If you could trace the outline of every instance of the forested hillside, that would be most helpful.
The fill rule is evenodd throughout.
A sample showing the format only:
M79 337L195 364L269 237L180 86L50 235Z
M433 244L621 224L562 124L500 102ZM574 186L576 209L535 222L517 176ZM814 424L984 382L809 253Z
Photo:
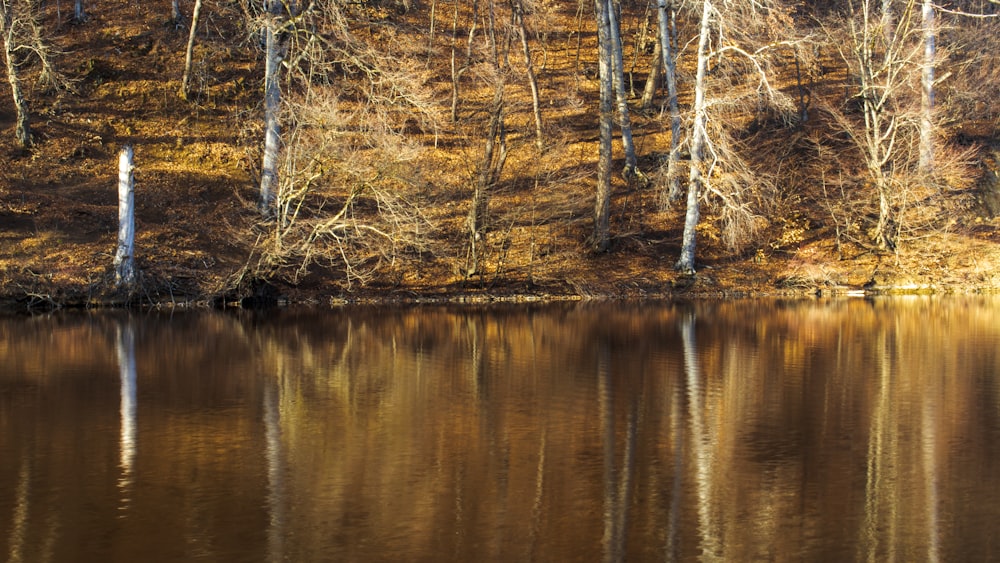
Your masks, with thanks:
M878 290L975 290L1000 288L1000 178L1000 5L994 0L919 1L915 0L385 0L381 1L301 0L0 0L6 76L0 96L0 294L17 306L286 296L297 301L505 296L629 296ZM134 148L137 279L117 283L112 265L117 243L119 150Z

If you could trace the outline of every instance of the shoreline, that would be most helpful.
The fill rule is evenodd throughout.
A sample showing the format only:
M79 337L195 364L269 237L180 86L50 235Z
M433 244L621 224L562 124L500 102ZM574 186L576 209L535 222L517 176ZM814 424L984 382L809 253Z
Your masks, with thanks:
M502 285L491 289L451 291L433 288L380 290L365 289L337 294L297 290L283 292L276 288L266 296L198 295L164 297L135 294L127 298L119 294L103 293L85 298L64 289L53 295L0 293L0 315L12 315L77 310L145 310L202 309L223 310L240 309L264 311L290 307L343 308L358 306L393 307L453 305L463 306L516 305L580 302L656 302L694 300L792 299L809 300L917 296L1000 295L1000 287L981 285L893 283L864 287L830 286L790 289L775 288L769 289L757 286L697 288L697 275L693 283L659 291L643 288L620 288L594 293L558 291L556 287L539 286L537 291L517 291Z

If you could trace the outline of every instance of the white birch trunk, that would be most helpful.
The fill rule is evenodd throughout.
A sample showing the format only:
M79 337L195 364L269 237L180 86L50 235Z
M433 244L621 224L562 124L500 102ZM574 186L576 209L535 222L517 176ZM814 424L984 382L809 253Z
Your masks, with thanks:
M680 199L681 193L680 177L677 173L681 132L681 116L679 110L676 76L676 63L674 58L669 27L670 14L667 0L657 0L658 23L665 80L668 92L668 104L671 127L671 142L667 168L668 189L667 198L668 202Z
M606 6L609 36L610 51L613 74L613 81L622 134L623 147L625 154L625 166L623 174L626 179L636 175L637 169L637 160L631 126L624 81L622 46L620 34L620 27L615 6L613 0L606 0Z
M919 167L920 171L926 173L932 170L934 165L933 111L934 107L934 87L936 44L936 26L935 9L932 0L923 0L922 12L924 43L924 56L922 72L922 94L921 107Z
M608 0L596 0L596 13L598 32L598 48L600 88L599 123L599 150L596 197L594 215L594 231L592 239L592 249L596 252L605 252L609 246L609 229L611 182L613 97L611 54L611 43L609 27Z
M278 186L278 175L280 144L280 107L281 97L279 77L282 56L277 29L276 15L272 14L266 32L265 95L264 103L265 111L265 139L260 188L260 209L265 218L274 216Z
M686 215L682 241L681 255L674 268L685 274L695 274L696 227L699 221L700 207L700 194L703 182L702 171L706 138L706 104L705 81L709 53L708 47L711 19L713 9L710 0L704 0L700 30L694 106L695 115L691 139L691 156Z
M193 56L193 51L202 4L202 0L196 0L195 2L186 50L185 63L181 91L181 97L186 100L190 92L190 79Z
M119 207L119 219L118 246L114 261L116 277L116 287L121 288L130 288L134 285L136 278L136 270L134 262L134 241L135 233L134 210L134 177L133 158L134 152L132 146L126 145L119 154L119 180L118 185Z
M30 115L28 105L22 89L14 53L16 49L13 25L14 17L12 12L13 8L6 0L0 0L0 25L2 25L3 42L7 75L16 112L15 137L19 145L24 148L30 147L32 143L30 128Z

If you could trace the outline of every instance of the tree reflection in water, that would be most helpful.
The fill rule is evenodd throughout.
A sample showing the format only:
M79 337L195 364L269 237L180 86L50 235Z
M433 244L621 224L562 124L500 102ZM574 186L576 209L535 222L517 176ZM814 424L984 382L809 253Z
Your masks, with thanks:
M976 560L992 556L992 526L1000 517L1000 326L995 321L1000 298L814 301L762 301L587 305L480 309L440 308L279 311L266 314L74 315L0 320L0 460L0 512L0 552L12 561L193 559L242 560L847 560Z

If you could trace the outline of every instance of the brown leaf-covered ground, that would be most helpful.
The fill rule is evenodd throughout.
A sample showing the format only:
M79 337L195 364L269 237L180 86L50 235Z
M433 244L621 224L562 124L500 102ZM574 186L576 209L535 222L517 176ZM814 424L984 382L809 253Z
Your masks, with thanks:
M126 143L136 147L137 260L141 272L140 295L131 300L164 303L239 299L261 288L241 277L258 235L255 176L260 154L262 60L237 23L239 14L232 3L209 1L196 53L195 93L189 102L178 97L188 30L169 21L169 1L102 0L90 3L87 22L72 24L64 4L61 23L50 1L43 25L62 52L55 60L73 84L72 90L47 90L33 84L38 68L24 66L36 144L28 150L17 147L12 136L14 113L6 83L0 90L0 273L0 292L7 307L104 304L120 302L111 285L117 223L117 151ZM698 276L680 279L672 267L678 256L683 217L679 204L661 211L656 188L614 179L611 251L594 255L588 246L597 154L595 47L586 12L578 62L576 34L551 32L535 46L542 99L548 146L542 154L535 151L529 92L522 80L509 87L510 155L501 185L491 201L494 217L486 268L467 279L464 223L472 191L469 178L482 145L473 118L424 137L423 176L428 218L435 227L430 251L388 267L366 285L346 284L337 267L313 269L294 283L280 277L270 280L276 293L292 301L318 303L360 300L652 297L686 294L727 295L833 292L871 287L916 290L970 291L1000 288L998 224L979 204L973 180L939 199L940 220L892 253L877 252L859 236L836 238L837 218L850 210L832 209L815 179L802 172L770 206L759 232L748 245L734 251L722 243L717 218L708 207L699 230ZM669 144L669 124L659 110L632 114L641 168L652 176ZM427 63L441 70L433 90L445 110L449 102L450 24L438 6L438 30ZM824 125L819 120L752 140L762 154L802 151ZM385 14L409 41L425 43L430 3L417 3L409 12ZM466 117L489 102L489 94L468 83L462 91ZM575 6L566 6L547 23L555 30L577 29ZM978 124L976 138L993 143L997 124ZM649 57L640 56L634 76L640 93ZM999 163L985 158L976 170L987 175ZM514 70L521 64L517 49L510 53ZM636 26L641 14L631 14L624 24ZM616 145L616 170L622 169L620 145ZM689 86L682 84L682 103L689 99ZM779 78L794 88L790 72Z

